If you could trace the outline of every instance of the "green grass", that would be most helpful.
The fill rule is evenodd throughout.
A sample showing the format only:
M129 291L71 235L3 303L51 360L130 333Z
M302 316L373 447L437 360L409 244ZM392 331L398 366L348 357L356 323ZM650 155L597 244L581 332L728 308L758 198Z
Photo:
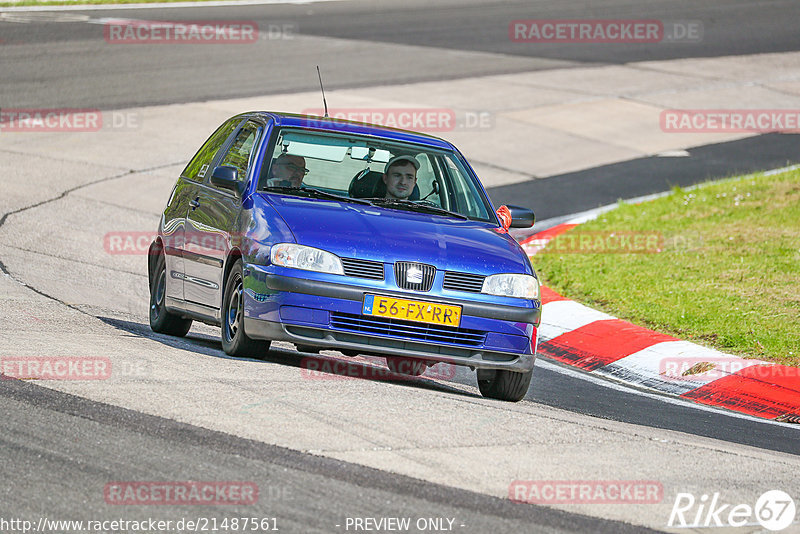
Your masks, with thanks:
M616 209L572 230L553 241L532 260L544 284L568 297L637 324L730 353L792 365L800 365L800 171L796 170L772 176L753 175L712 183L687 191L676 188L666 197L636 205L620 204ZM582 250L576 253L560 252L580 242L580 235L589 234L586 243L596 245L598 237L613 233L646 232L645 237L656 231L662 238L657 248L638 248L646 253L598 253Z

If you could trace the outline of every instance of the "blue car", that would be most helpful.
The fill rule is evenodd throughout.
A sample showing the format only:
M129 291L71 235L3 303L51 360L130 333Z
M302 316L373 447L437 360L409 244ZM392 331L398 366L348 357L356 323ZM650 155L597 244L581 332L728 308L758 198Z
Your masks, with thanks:
M171 193L148 257L150 288L150 324L153 331L183 337L194 320L221 327L222 349L232 356L264 357L272 340L292 342L304 353L333 348L351 357L358 354L385 357L390 371L417 376L439 361L476 369L479 388L485 397L511 401L522 400L530 386L541 313L539 282L527 256L508 232L509 227L532 227L534 212L524 208L501 206L496 212L472 168L452 144L433 136L348 121L271 112L251 112L228 119L209 137L183 171Z

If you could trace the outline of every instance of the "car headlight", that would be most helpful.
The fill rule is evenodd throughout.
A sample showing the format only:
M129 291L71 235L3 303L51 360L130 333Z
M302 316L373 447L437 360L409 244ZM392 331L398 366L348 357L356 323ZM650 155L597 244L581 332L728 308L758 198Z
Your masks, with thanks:
M481 292L494 295L530 299L539 299L539 282L534 276L523 274L497 274L488 276L484 281Z
M284 243L272 246L270 254L271 262L276 265L286 267L333 274L344 274L343 266L340 259L335 255L326 251L306 246L296 244Z

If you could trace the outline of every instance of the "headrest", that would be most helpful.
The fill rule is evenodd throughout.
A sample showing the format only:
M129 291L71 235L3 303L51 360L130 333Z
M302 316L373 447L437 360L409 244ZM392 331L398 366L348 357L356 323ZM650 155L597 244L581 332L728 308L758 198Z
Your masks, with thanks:
M353 178L348 189L349 197L356 198L373 198L385 196L386 192L385 185L382 179L382 172L367 170L362 170Z

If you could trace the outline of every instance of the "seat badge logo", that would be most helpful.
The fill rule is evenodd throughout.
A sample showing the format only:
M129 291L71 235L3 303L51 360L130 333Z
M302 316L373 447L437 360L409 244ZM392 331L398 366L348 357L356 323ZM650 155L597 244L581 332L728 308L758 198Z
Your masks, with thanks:
M419 267L411 265L408 269L406 273L406 279L407 283L412 284L421 284L423 280L423 271Z

